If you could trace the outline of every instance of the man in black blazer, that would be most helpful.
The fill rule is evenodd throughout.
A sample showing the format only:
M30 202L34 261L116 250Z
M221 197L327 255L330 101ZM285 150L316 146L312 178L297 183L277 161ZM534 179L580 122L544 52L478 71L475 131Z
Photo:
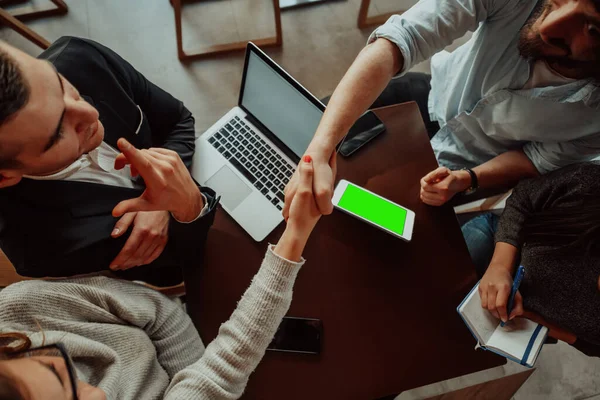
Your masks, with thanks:
M115 142L122 137L139 149L159 148L176 152L189 170L194 152L194 118L181 102L153 84L113 51L90 40L63 36L36 59L5 44L0 45L0 245L20 274L32 277L56 277L77 275L110 269L123 278L141 280L160 286L168 286L182 282L181 267L195 267L200 263L207 232L214 218L217 200L212 190L200 187L202 212L195 219L179 222L166 211L132 212L115 219L112 214L113 208L122 201L143 196L145 187L142 178L132 178Z

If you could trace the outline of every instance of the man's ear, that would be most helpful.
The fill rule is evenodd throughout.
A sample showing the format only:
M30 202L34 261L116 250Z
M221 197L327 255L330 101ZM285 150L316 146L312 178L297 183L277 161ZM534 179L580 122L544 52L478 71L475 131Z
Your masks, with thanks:
M13 186L20 182L22 178L23 174L17 171L11 170L0 170L0 189L8 187Z

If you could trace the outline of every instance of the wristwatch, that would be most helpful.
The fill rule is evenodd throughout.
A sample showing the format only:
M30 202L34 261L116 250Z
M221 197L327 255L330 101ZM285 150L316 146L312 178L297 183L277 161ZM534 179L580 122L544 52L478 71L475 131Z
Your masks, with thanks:
M463 193L468 195L476 192L479 186L478 183L478 179L476 174L472 169L466 168L462 168L462 170L467 171L469 174L471 178L471 183L470 187L463 192Z

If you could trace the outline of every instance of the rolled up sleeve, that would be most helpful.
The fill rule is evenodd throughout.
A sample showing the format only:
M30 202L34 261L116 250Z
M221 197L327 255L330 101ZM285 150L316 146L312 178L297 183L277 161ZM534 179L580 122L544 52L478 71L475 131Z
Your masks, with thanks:
M600 160L600 133L576 140L562 142L529 142L523 148L524 152L534 165L540 174L544 174L556 170L565 166L577 163Z
M387 22L378 28L370 35L367 45L379 38L384 38L397 45L404 59L403 67L398 75L403 75L415 65L430 58L467 32L476 30L480 22L493 18L511 5L514 0L422 0L401 15L395 15L389 18Z

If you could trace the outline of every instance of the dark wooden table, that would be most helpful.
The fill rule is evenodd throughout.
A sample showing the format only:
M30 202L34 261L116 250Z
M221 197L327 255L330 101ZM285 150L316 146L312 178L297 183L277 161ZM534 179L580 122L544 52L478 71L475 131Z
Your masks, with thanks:
M419 200L419 179L437 166L416 102L376 110L388 131L351 157L338 159L338 178L344 178L407 207L417 213L412 243L406 243L338 211L321 219L311 237L304 254L307 261L296 282L293 302L287 315L322 319L324 328L322 352L319 356L268 352L250 380L243 399L375 399L413 388L505 364L506 360L494 354L474 350L475 342L456 311L456 307L476 282L476 277L452 207L428 207ZM259 267L268 242L276 243L283 230L283 225L275 230L264 243L255 243L225 212L219 211L207 243L207 252L203 270L186 275L188 310L206 344L216 336L220 324L227 320Z

